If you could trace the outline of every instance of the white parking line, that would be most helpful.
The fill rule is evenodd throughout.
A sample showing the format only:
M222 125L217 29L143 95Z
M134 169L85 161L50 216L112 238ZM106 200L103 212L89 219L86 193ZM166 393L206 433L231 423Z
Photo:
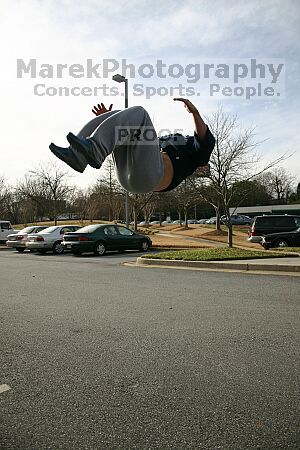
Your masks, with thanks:
M1 386L0 384L0 394L5 392L11 389L11 388L10 386L6 384L2 384Z

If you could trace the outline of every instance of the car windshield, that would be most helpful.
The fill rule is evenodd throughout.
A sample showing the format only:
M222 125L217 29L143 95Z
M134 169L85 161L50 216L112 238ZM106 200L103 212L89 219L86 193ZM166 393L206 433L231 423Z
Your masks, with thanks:
M35 228L34 226L28 226L30 227L26 227L20 231L20 234L26 233L28 234L32 232Z
M82 233L80 232L87 233L91 233L95 231L100 227L98 223L97 225L89 225L79 229L79 230L76 231L76 233Z
M42 232L47 228L45 227L37 227L35 232L37 233Z
M55 231L60 227L57 226L51 226L47 228L41 231L43 231L43 233L51 233Z

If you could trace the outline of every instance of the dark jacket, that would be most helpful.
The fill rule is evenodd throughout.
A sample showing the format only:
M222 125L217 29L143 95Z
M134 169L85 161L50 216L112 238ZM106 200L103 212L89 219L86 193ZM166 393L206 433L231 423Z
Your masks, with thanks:
M163 151L168 154L172 163L174 171L174 176L171 184L165 189L160 192L163 192L171 190L178 186L181 182L193 173L200 166L206 166L208 163L215 144L215 139L208 127L204 138L202 140L195 131L193 136L184 136L180 134L177 134L165 136L159 138L159 143Z

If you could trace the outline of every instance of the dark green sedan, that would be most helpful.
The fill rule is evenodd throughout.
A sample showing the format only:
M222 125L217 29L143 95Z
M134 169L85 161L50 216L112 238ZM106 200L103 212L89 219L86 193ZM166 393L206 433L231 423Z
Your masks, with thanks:
M84 227L74 232L69 233L65 235L62 244L65 248L71 251L75 255L79 255L85 252L92 252L96 255L103 256L107 250L115 250L119 251L130 250L137 250L146 252L152 244L152 243L149 237L132 231L129 229L123 226L107 224L97 224Z

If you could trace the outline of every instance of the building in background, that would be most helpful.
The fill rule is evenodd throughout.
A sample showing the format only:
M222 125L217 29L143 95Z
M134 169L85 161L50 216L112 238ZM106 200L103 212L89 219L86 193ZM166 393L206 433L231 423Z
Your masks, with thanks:
M236 207L230 208L230 214L244 214L253 217L258 215L269 214L289 214L300 215L300 204L290 204L288 205L270 205L262 206Z

